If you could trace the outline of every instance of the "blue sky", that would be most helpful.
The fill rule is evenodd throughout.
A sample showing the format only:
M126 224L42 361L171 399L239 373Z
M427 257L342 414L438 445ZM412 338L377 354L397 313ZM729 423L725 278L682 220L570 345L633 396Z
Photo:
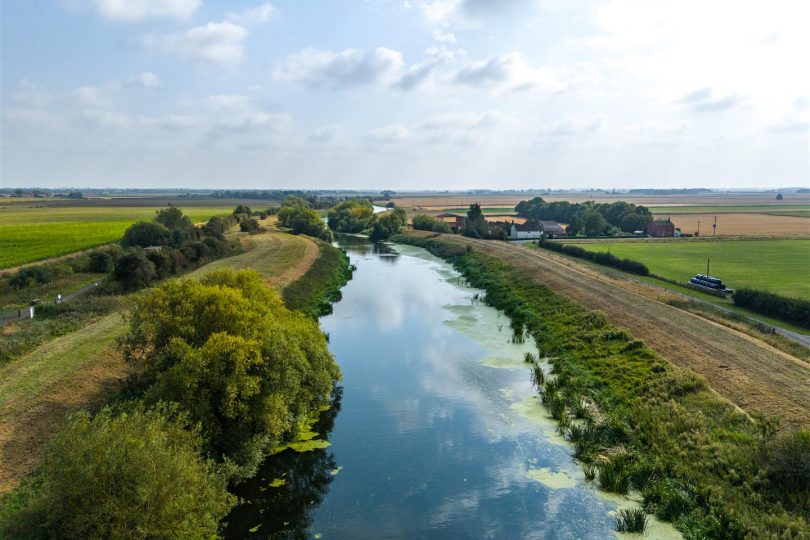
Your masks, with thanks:
M514 0L379 0L326 2L174 0L2 0L2 36L2 147L1 186L451 189L478 188L778 187L810 185L810 76L803 56L810 46L804 26L810 11L802 2Z

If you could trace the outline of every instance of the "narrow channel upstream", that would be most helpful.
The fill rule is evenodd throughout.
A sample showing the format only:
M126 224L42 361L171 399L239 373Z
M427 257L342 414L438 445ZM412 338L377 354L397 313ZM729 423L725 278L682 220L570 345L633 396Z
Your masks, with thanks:
M615 523L609 512L616 508L587 484L568 447L540 406L523 355L536 350L532 341L514 344L508 318L474 298L480 292L462 285L459 276L448 264L420 249L407 246L375 246L357 239L341 239L357 269L332 315L320 319L344 376L335 404L312 429L331 445L304 452L287 450L268 459L259 475L237 489L244 501L228 518L227 537L284 538L612 538Z

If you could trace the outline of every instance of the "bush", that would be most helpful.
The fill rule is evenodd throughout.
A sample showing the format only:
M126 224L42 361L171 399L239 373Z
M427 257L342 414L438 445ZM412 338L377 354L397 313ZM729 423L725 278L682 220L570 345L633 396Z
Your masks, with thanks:
M138 247L163 246L168 244L171 236L169 229L158 223L141 221L130 226L125 232L120 243L124 247Z
M628 259L621 259L607 252L596 252L588 251L580 246L550 242L543 239L538 242L538 246L553 251L562 253L574 257L593 261L599 264L616 268L631 273L639 275L646 276L650 274L648 267L640 262Z
M89 254L87 269L89 272L106 274L112 272L114 265L114 260L111 254L106 251L94 251Z
M803 499L807 507L805 511L810 511L810 478L810 430L806 429L792 430L777 435L775 439L765 444L760 457L760 466L772 492L792 494L789 499L791 504L798 499Z
M671 479L664 479L645 489L643 493L644 509L649 512L655 514L660 520L674 521L680 517L689 513L694 508L694 491L692 487Z
M54 277L54 271L50 268L46 266L31 266L19 270L8 282L11 287L21 289L36 284L44 284L50 282Z
M735 305L800 326L810 329L810 301L794 298L786 297L769 292L747 288L743 288L733 293L733 300Z
M119 256L115 261L112 278L120 284L124 290L135 290L145 286L154 280L157 276L155 265L140 252L130 252Z
M600 487L606 491L622 494L626 494L629 490L630 484L630 475L625 455L617 455L601 464L597 465Z
M647 524L647 517L643 509L638 508L633 508L629 509L619 509L616 516L616 531L620 532L643 533Z
M226 480L208 461L201 459L198 453L201 443L198 433L171 419L163 412L133 412L116 416L107 408L93 417L82 411L71 416L66 427L51 441L37 473L4 499L0 516L0 536L8 538L210 538L217 534L219 523L236 501L226 491Z
M420 214L413 217L412 224L413 229L418 230L423 230L441 233L451 233L452 231L449 225L442 221L430 216Z
M251 234L257 234L262 230L258 222L255 218L249 218L241 221L240 224L240 231L245 232Z

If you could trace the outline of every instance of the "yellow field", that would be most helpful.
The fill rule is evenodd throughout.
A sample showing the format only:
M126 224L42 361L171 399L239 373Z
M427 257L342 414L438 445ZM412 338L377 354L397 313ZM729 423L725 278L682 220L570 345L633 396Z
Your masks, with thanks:
M698 221L700 221L700 236L711 236L715 215L717 216L717 236L810 236L810 218L748 213L721 213L723 214L674 214L670 216L676 227L680 228L683 233L692 234L698 230ZM656 214L656 217L665 217L667 214Z

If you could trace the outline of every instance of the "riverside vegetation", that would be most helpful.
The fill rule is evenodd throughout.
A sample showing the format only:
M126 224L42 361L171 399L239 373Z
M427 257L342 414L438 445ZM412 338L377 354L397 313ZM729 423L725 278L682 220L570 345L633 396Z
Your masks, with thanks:
M626 493L633 488L642 492L644 510L670 522L688 538L804 538L810 536L810 430L779 430L772 420L749 418L710 390L700 377L671 365L625 331L609 324L601 313L587 311L491 257L442 242L439 238L418 238L401 234L393 240L423 247L453 263L472 285L486 290L486 302L510 315L517 338L530 331L538 344L540 356L548 358L553 372L548 375L537 362L533 374L543 402L563 433L574 445L573 456L581 463L586 474L607 491ZM617 528L642 528L644 521L637 513L620 515Z
M216 271L200 280L170 280L136 295L127 312L128 332L120 341L121 352L139 373L124 395L92 418L85 411L72 415L63 431L52 440L40 467L0 501L0 536L13 538L92 537L215 537L222 519L236 501L227 491L228 482L237 482L254 474L261 460L271 450L294 438L317 412L328 406L340 372L327 347L326 338L316 321L302 313L288 310L274 292L263 284L255 271Z

